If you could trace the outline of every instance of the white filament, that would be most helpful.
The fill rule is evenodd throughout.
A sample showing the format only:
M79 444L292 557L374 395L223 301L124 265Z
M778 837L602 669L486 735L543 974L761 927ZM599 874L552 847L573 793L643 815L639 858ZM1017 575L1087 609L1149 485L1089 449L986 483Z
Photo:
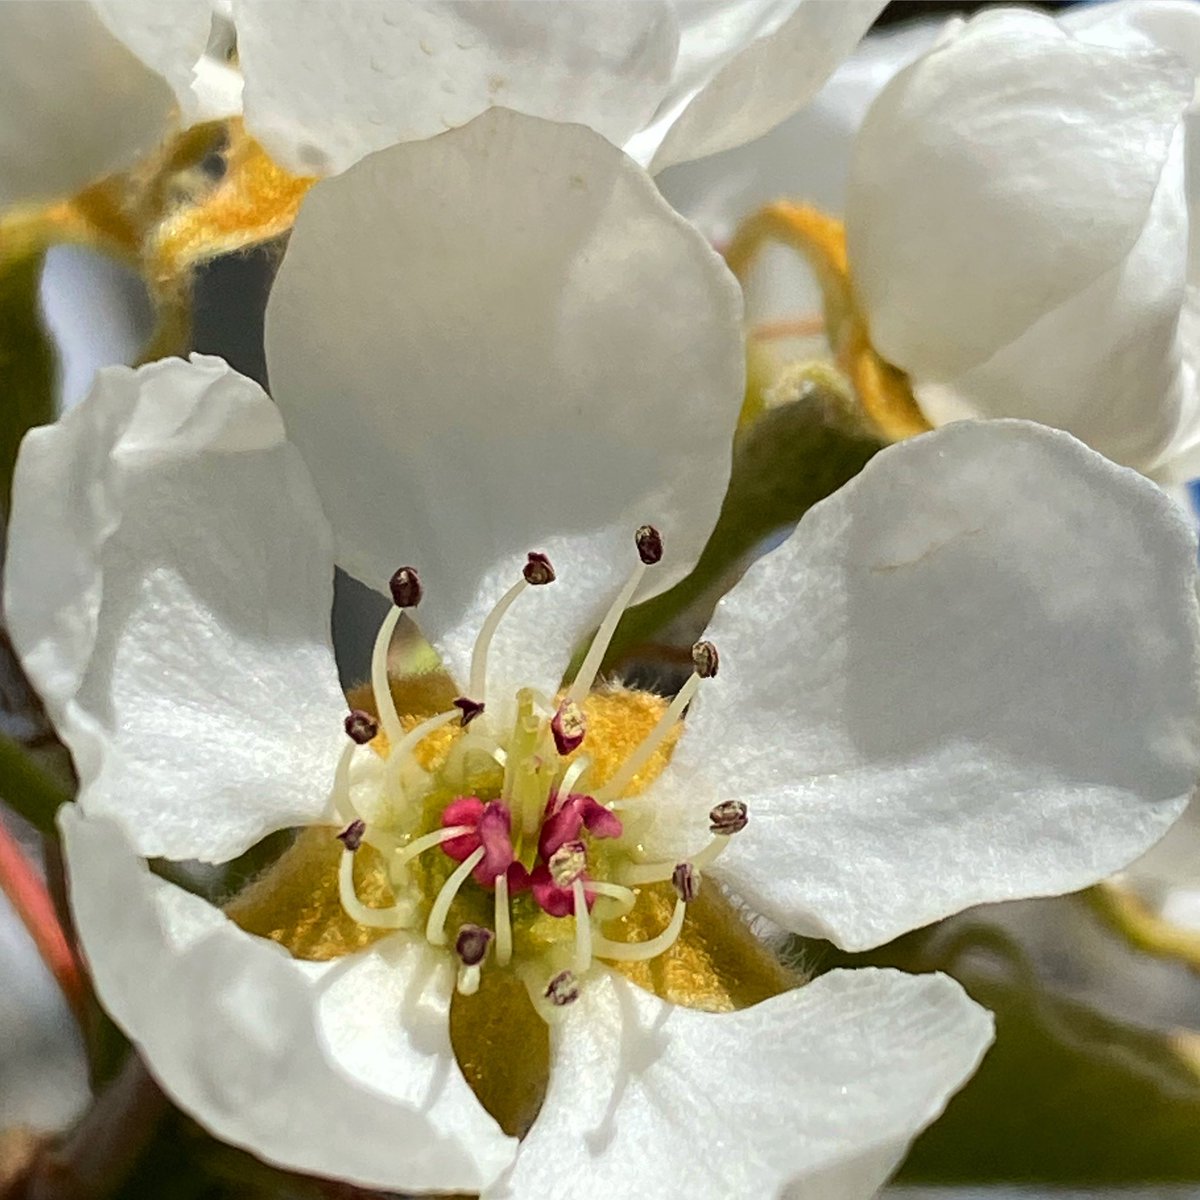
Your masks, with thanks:
M659 935L646 941L634 943L615 942L598 935L593 940L592 952L596 957L613 961L642 961L652 959L662 954L673 945L681 933L686 907L682 900L677 900L674 912L668 925Z
M631 885L640 885L670 880L680 859L668 862L632 863L620 870L620 877L625 883ZM728 845L732 835L716 835L695 855L686 860L697 870L707 867L718 858Z
M429 915L426 927L426 938L432 945L441 946L447 944L445 924L451 906L457 894L470 874L483 858L485 854L484 846L480 846L456 868L438 893Z
M469 679L469 689L467 695L471 699L483 704L486 697L486 678L488 651L501 620L514 601L529 585L523 578L508 590L495 605L483 623L473 649Z
M631 600L646 571L646 564L639 562L606 614L566 695L566 702L581 703L591 690L620 619Z
M457 992L465 996L474 995L479 989L481 977L481 969L478 964L469 966L465 964L459 966L456 985Z
M577 877L572 884L572 891L574 906L575 936L575 950L573 964L573 969L576 975L581 977L590 969L592 958L592 932L590 916L587 905L584 881L581 877Z
M344 850L339 867L339 896L342 906L348 915L360 925L376 928L399 929L408 927L411 923L413 914L411 905L397 903L390 907L376 909L364 905L357 896L353 875L354 851Z
M644 767L672 730L693 698L701 683L701 676L694 673L686 682L650 732L606 784L595 793L595 798L603 803L620 796L640 770Z
M558 795L567 796L571 794L571 790L579 779L591 765L591 760L585 755L578 755L567 767L562 778L557 787Z
M392 695L388 675L388 660L391 641L403 609L393 606L381 624L373 648L371 664L371 680L375 703L384 730L392 747L403 737L403 730Z
M427 850L453 838L474 832L475 827L470 825L458 825L440 828L416 838L398 850L393 857L390 867L393 873L399 873L408 863Z
M618 906L617 910L612 913L613 917L621 916L631 911L636 903L637 895L631 888L608 882L588 879L585 886L588 894L614 901Z

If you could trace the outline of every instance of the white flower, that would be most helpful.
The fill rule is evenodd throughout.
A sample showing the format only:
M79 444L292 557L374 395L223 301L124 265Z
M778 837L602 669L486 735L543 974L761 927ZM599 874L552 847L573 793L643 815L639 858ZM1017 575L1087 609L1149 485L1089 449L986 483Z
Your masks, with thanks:
M702 0L612 0L608 2L519 0L501 6L486 0L417 3L401 0L365 5L346 0L285 4L272 0L234 0L247 126L281 164L300 174L328 174L343 170L365 154L399 141L425 138L464 123L493 105L589 126L655 169L725 149L756 137L802 106L854 45L883 7L883 0L740 0L715 5Z
M909 375L924 416L936 426L961 417L1022 416L1069 430L1101 453L1170 484L1200 472L1200 397L1196 394L1198 265L1189 244L1188 140L1195 123L1192 102L1200 56L1200 10L1172 0L1131 0L1083 7L1057 21L1033 12L1005 9L868 43L811 108L758 149L695 169L666 190L684 212L723 225L736 218L723 194L745 207L783 193L845 211L850 275L877 351ZM913 50L938 35L937 44L913 63ZM825 154L809 153L818 138Z
M174 1098L220 1137L302 1170L403 1190L481 1190L486 1197L613 1196L764 1197L797 1183L823 1196L869 1196L980 1058L990 1022L948 978L838 971L733 1014L678 1009L615 970L689 942L688 912L722 883L783 926L863 948L978 901L1077 888L1128 862L1171 824L1198 773L1195 541L1172 505L1149 483L1060 433L1020 422L966 423L885 450L743 578L716 611L695 674L673 705L610 689L585 697L612 616L690 569L722 500L742 385L737 290L718 259L626 157L590 132L496 111L449 135L387 150L313 189L301 213L267 314L271 383L289 426L257 387L213 358L104 371L81 406L24 441L15 486L4 601L13 641L78 765L80 803L62 815L75 919L101 998ZM301 961L149 870L140 858L231 860L273 830L307 825L342 831L341 903L383 938L335 962ZM377 641L372 682L386 744L361 715L348 725L327 631L335 557L410 609L424 588L417 614L462 692L418 732L393 709L385 673L393 606ZM447 1024L452 1002L515 976L551 1022L549 1084L537 1121L518 1146L469 1088ZM640 944L602 920L666 894L663 922ZM392 899L359 895L358 856L384 853ZM574 645L599 624L602 631L565 697L557 693ZM662 720L638 746L625 711ZM596 899L589 921L557 914ZM515 1036L506 1057L519 1062L531 1048ZM485 707L455 738L453 720Z
M173 0L169 5L150 0L8 0L0 6L0 206L70 196L100 177L127 166L160 143L177 104L185 122L232 111L232 98L220 103L215 98L216 85L200 86L197 81L222 72L203 58L214 17L209 0Z

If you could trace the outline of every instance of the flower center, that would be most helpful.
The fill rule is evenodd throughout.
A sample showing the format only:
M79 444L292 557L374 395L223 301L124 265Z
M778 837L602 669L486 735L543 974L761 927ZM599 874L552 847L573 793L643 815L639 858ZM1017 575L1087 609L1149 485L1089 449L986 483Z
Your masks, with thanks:
M493 638L505 615L526 589L556 582L547 556L531 552L520 579L503 594L484 622L472 654L468 692L445 711L419 721L398 714L387 677L387 651L400 614L421 601L417 571L404 566L391 579L393 605L378 632L372 660L372 687L378 718L356 709L344 721L348 740L334 780L334 804L344 823L338 894L350 918L369 928L411 930L457 954L459 992L474 994L485 968L513 970L525 985L537 1011L549 1021L577 998L595 959L630 962L655 958L675 944L705 869L747 822L744 804L726 800L710 813L710 841L697 851L658 862L647 857L637 837L648 815L640 796L648 775L660 769L677 736L682 715L703 681L717 675L717 648L704 641L693 647L694 672L670 704L651 698L658 720L618 759L613 748L629 732L613 727L611 702L641 694L593 688L616 626L644 576L662 557L662 538L647 525L634 535L639 560L606 614L571 685L553 699L529 687L517 690L513 718L501 719L489 708L488 661ZM606 937L605 924L632 911L644 886L670 882L677 894L673 912L662 932L637 943ZM394 899L388 908L369 907L355 892L354 859L364 843L382 855ZM606 720L588 720L607 707Z

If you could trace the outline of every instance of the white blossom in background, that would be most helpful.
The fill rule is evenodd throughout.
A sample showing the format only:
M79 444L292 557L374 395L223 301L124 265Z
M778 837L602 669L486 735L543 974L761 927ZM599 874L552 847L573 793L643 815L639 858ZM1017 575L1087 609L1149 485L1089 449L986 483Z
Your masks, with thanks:
M159 144L173 120L193 121L227 114L235 110L237 83L227 68L205 61L214 16L209 0L173 0L169 5L152 0L7 0L0 4L0 206L68 197L102 176L127 167Z
M1200 59L1200 10L1183 0L1126 0L1081 6L1056 20L1026 10L990 10L969 21L937 22L867 39L808 108L758 143L663 176L664 192L680 211L720 238L758 205L783 195L846 214L850 272L877 350L910 375L921 410L935 426L960 417L1017 416L1063 427L1102 452L1171 486L1200 473L1195 290L1200 277L1191 212L1198 198L1187 142L1196 128L1192 101ZM777 260L755 282L750 307L773 315L814 306L813 286Z
M350 0L285 4L270 0L233 0L240 64L244 74L246 125L280 163L301 174L335 174L368 153L396 142L423 139L464 123L493 105L589 126L653 169L716 152L758 136L802 106L853 47L884 6L884 0L744 0L715 4L705 0L556 0L421 2L389 0L365 6Z
M966 423L887 449L749 572L717 609L684 692L615 777L592 782L574 706L604 701L586 695L612 618L690 569L722 502L742 388L740 310L732 277L629 160L594 133L497 110L446 136L392 148L315 187L302 210L268 309L268 355L276 402L215 358L104 370L84 403L23 443L15 487L4 604L13 640L78 766L80 798L62 817L75 919L100 997L172 1097L218 1136L293 1168L399 1190L480 1190L486 1198L580 1197L774 1195L790 1185L867 1198L980 1059L991 1024L950 979L885 971L836 972L733 1015L683 1010L640 990L605 964L668 949L697 887L722 884L783 926L864 948L978 901L1079 888L1128 861L1160 836L1181 809L1198 770L1195 538L1157 488L1060 433L1022 422ZM301 962L147 869L143 857L227 862L273 830L306 825L342 832L341 903L354 919L394 932L337 962ZM452 995L513 969L551 1025L551 1079L539 1118L521 1144L504 1135L470 1090L451 1050L446 1019ZM327 626L334 560L394 598L372 665L386 755L340 692ZM387 695L385 651L402 606L414 612L463 692L454 707L406 736ZM411 756L417 737L470 713L461 744L514 767L513 782L469 804ZM612 941L603 922L649 881L670 879L678 897L668 925L646 944ZM390 855L394 904L372 910L354 892L354 848L363 841ZM642 798L630 777L691 704L679 743ZM488 913L486 928L445 928L456 891ZM575 644L602 628L571 689L556 691ZM433 891L408 866L418 855L443 867Z

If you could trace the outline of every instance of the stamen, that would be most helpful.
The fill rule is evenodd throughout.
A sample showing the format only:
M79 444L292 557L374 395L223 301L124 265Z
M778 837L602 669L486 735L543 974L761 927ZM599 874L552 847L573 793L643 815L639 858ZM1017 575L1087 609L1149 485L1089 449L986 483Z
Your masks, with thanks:
M350 820L356 814L350 796L350 771L356 744L352 742L344 746L336 766L332 794L332 802L335 813L342 819Z
M663 555L663 541L660 532L654 527L650 525L642 525L635 532L635 543L642 562L647 565L655 565L660 561Z
M456 699L452 702L460 717L460 726L465 728L485 711L485 704L464 696Z
M428 718L391 743L386 763L389 780L398 781L405 762L412 755L416 748L427 736L459 716L458 709L452 709Z
M401 607L393 606L382 622L373 647L371 666L371 682L376 708L390 745L394 746L403 737L403 731L391 691L388 675L388 658L391 640L402 612Z
M562 970L548 982L543 995L554 1007L564 1007L575 1002L579 998L580 990L579 984L575 974L570 970Z
M592 958L592 927L584 889L585 885L581 877L577 876L571 884L574 904L575 938L575 951L573 964L575 973L581 977L590 969Z
M353 710L345 717L344 726L347 735L356 745L364 745L370 742L378 733L378 722L368 713L362 710Z
M337 839L341 841L347 851L355 852L360 848L366 828L366 823L361 819L355 819L341 832L337 835Z
M496 960L499 966L507 966L511 960L513 950L508 881L506 874L499 874L495 880L495 904L494 908L496 933Z
M710 812L710 830L714 835L731 836L744 829L748 821L747 807L742 801L730 800L718 804Z
M696 897L700 888L700 874L691 863L681 862L674 868L671 878L673 886L679 899L686 904L692 902Z
M469 966L460 964L457 975L456 984L456 991L460 994L466 996L474 995L478 991L481 980L481 969L479 965Z
M446 944L445 923L454 900L468 877L485 855L485 848L481 846L459 864L438 893L429 915L426 926L426 938L432 945L441 946Z
M662 557L663 547L661 535L650 525L639 527L634 536L640 560L607 612L567 693L566 700L579 704L591 690L621 617L631 601L648 567L657 563Z
M586 722L583 711L577 703L565 699L555 713L551 723L551 729L556 748L560 756L564 757L570 754L582 744L586 731Z
M571 841L565 843L551 855L547 865L554 884L560 888L568 888L578 881L587 865L586 849L582 841Z
M717 675L719 667L719 655L716 647L711 641L699 641L693 645L691 653L695 671L701 678L711 678Z
M602 803L619 798L636 775L646 765L680 719L706 677L698 668L684 684L651 731L605 785L595 793L595 798ZM706 668L711 660L712 668L710 675L716 673L717 651L711 643L699 643L693 650L694 661L698 656ZM698 652L698 646L706 649Z
M560 782L555 790L559 796L568 796L573 790L575 785L584 773L591 765L591 759L584 754L575 759L568 765Z
M545 554L538 552L528 552L527 561L523 569L523 578L531 586L544 586L555 581L556 574L549 559Z
M486 696L486 673L488 652L502 618L520 594L529 586L542 586L554 581L554 570L545 555L531 552L523 569L523 578L506 592L489 613L482 626L473 650L469 680L468 695L478 697L481 708Z
M482 964L493 937L492 932L484 927L469 923L461 926L455 942L456 953L465 966L474 967Z
M354 852L348 849L343 852L339 868L339 898L345 912L358 924L373 928L399 929L410 927L414 914L412 905L398 902L387 908L370 908L361 902L356 893L353 875Z
M637 893L630 888L604 881L586 880L584 886L587 894L612 900L619 906L616 911L609 910L614 918L631 912L636 903Z
M680 936L687 906L683 900L677 899L672 919L666 928L656 937L643 942L631 943L615 942L601 936L594 937L592 950L594 957L615 961L645 961L659 956L671 947Z
M424 852L454 838L475 832L475 825L454 825L438 829L414 839L396 852L389 866L394 874L399 872L410 862Z
M423 591L416 568L408 566L398 568L388 583L394 606L401 609L416 607L422 598Z
M731 801L717 806L710 814L711 828L715 835L702 849L688 860L693 868L698 871L711 865L727 847L732 837L744 828L748 820L745 805L737 801ZM633 886L672 880L679 865L668 862L634 863L624 866L619 875L624 882ZM718 828L717 810L725 809L727 805L734 806L740 811L740 817L730 820L728 824L729 832L721 832Z

